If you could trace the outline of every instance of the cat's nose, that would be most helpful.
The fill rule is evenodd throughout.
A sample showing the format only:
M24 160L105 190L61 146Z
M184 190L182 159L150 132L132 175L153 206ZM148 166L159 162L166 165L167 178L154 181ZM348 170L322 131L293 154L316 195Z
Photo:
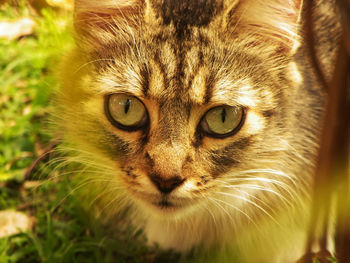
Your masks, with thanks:
M158 189L161 193L167 194L171 192L176 188L182 184L185 180L185 179L179 176L167 177L163 177L158 174L154 173L153 173L148 176L153 183Z

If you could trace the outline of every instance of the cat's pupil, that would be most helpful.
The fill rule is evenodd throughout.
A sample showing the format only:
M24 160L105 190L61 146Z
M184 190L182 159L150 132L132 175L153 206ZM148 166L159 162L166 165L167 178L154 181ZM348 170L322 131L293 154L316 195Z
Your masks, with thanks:
M221 113L221 117L222 123L224 123L226 119L226 110L227 109L223 108Z
M130 100L128 99L127 98L124 109L124 113L127 114L129 110L130 106Z

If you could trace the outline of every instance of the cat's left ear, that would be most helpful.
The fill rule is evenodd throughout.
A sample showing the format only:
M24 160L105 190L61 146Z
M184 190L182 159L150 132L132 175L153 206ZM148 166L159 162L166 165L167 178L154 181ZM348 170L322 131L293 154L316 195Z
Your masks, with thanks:
M298 45L298 37L301 13L302 5L303 0L224 0L225 10L225 26L230 30L240 33L238 34L246 33L249 35L255 35L261 41L265 41L270 44L273 43L278 45L282 52L291 53L295 50Z

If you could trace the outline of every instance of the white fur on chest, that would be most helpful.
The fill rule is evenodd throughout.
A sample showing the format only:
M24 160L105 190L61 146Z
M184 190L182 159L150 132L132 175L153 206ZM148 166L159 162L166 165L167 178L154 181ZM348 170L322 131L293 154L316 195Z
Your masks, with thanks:
M218 250L224 248L233 254L237 253L242 262L257 263L284 263L295 262L302 257L304 253L307 235L307 226L308 216L304 213L297 213L289 211L288 213L276 217L277 223L270 220L261 221L254 224L238 221L242 219L228 214L223 215L221 211L216 211L212 206L205 209L191 212L185 216L177 218L160 218L151 214L142 216L144 219L138 218L138 222L143 222L144 230L150 245L156 243L163 249L170 249L184 253L194 247L199 246L204 250L214 247Z

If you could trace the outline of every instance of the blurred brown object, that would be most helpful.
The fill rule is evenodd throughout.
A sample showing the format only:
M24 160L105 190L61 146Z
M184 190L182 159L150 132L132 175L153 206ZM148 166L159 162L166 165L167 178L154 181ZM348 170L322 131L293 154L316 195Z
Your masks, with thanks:
M348 57L350 57L350 0L337 0L341 14L342 21L344 34L344 44Z
M18 6L18 0L0 0L0 6L6 3L7 3L12 6Z
M350 141L350 61L350 0L336 0L341 14L343 33L343 40L339 56L339 67L334 74L334 82L332 83L335 87L340 85L344 90L341 96L345 96L339 100L340 108L338 129L342 129L344 133L338 133L337 136L344 136L343 142L340 138L337 145L338 153L338 162L339 166L336 172L338 172L340 176L344 173L343 178L338 178L338 216L337 225L336 248L337 259L339 263L346 262L350 262Z
M349 164L350 116L350 0L337 0L338 9L341 15L342 32L343 32L342 40L339 44L339 49L334 72L331 81L327 82L315 50L315 43L313 38L315 31L312 19L313 16L312 11L317 1L313 0L309 0L305 2L306 7L305 38L308 44L310 58L315 72L327 93L327 100L323 124L322 134L320 140L320 147L314 185L314 204L312 213L313 217L310 232L309 242L306 256L302 261L308 263L313 262L312 245L314 236L317 231L315 222L321 222L322 232L318 238L321 246L321 252L326 252L330 245L328 235L331 230L332 224L336 223L335 252L338 263L350 263L350 177ZM335 204L336 222L332 222L334 207ZM324 262L331 262L329 258ZM335 197L336 202L332 203Z
M30 35L34 32L35 23L32 19L28 18L21 18L19 19L11 22L7 21L0 21L0 38L5 38L11 40L16 39L23 36Z
M29 0L28 2L31 7L40 13L40 10L44 8L50 7L50 6L47 2L46 0Z

